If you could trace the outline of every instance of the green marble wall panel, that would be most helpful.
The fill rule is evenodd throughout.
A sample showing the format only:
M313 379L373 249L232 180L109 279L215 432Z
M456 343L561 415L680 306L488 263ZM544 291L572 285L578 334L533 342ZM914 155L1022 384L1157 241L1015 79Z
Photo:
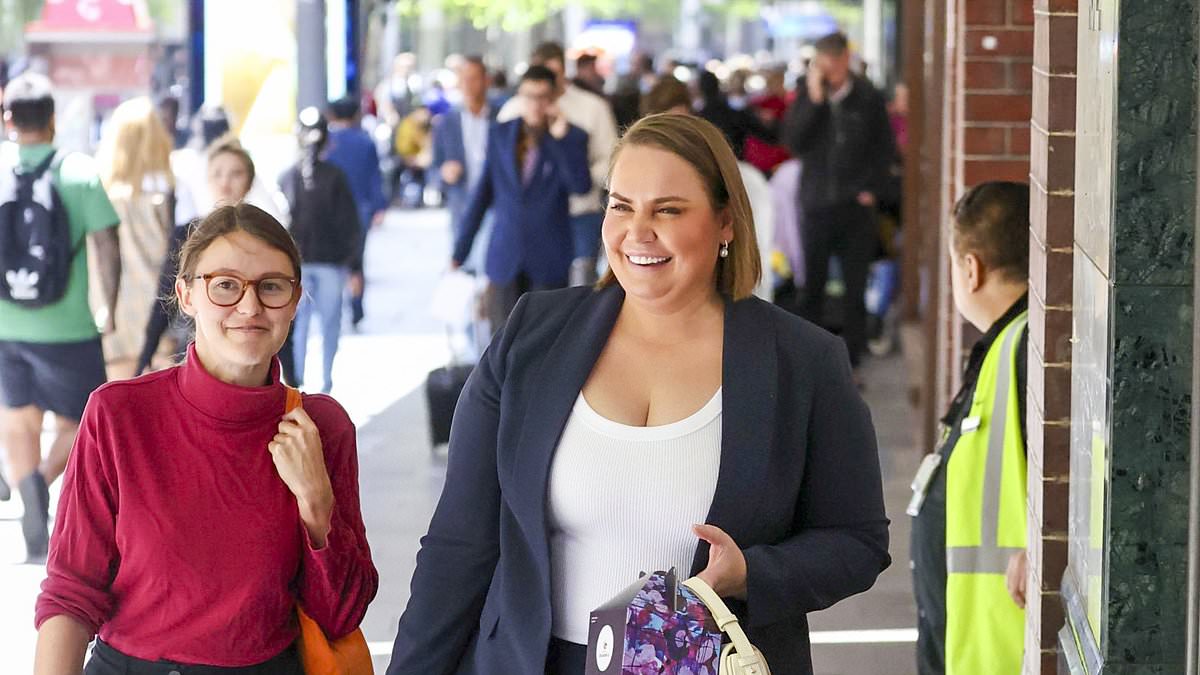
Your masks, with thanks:
M1060 645L1072 672L1082 663L1093 673L1132 675L1179 672L1184 659L1192 343L1192 271L1196 184L1197 16L1200 0L1080 0L1078 87L1077 132L1074 334L1069 557L1065 591L1068 626Z
M1192 351L1192 296L1190 287L1114 285L1112 299L1111 413L1108 491L1109 509L1106 537L1106 613L1102 649L1108 663L1182 664L1184 658L1186 602L1187 547Z
M1124 0L1120 3L1119 28L1120 57L1117 81L1115 202L1111 243L1114 261L1111 271L1114 282L1153 285L1190 285L1192 276L1192 235L1194 227L1196 159L1195 134L1197 33L1196 0Z

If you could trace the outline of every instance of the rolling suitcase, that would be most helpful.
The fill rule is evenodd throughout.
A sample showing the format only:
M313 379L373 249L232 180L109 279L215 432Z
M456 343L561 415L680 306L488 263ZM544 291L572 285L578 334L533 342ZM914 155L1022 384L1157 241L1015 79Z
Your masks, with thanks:
M454 409L464 386L474 367L469 364L452 365L454 364L432 370L428 376L425 388L429 417L431 443L435 447L449 442Z
M471 275L461 274L458 279L442 285L435 294L433 305L434 316L446 322L447 343L452 357L449 364L431 371L426 379L425 390L428 410L431 448L436 453L436 448L449 442L454 410L466 382L483 348L488 332L479 319L480 288L486 287ZM455 337L466 337L465 343ZM467 305L459 310L459 305Z

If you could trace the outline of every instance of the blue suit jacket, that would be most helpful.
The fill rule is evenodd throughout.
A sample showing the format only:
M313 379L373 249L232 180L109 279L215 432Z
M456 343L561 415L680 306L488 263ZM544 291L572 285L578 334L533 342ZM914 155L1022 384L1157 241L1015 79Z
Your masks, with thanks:
M493 212L493 227L485 264L485 273L494 284L508 284L523 272L534 285L550 286L565 285L573 255L568 200L570 194L587 192L591 187L587 150L587 133L571 125L562 140L544 134L540 143L539 164L529 185L523 184L517 161L517 145L523 121L518 119L493 126L489 131L487 152L483 172L470 197L468 204L455 228L456 237L453 258L460 266L467 258L484 216L490 207Z
M445 114L435 118L433 125L433 156L431 165L446 197L450 211L454 220L459 218L469 196L468 187L476 177L469 175L466 160L462 120L463 110L461 106L455 106ZM445 162L454 160L460 163L464 168L464 173L456 183L448 184L440 181L440 168ZM493 122L499 107L489 106L489 117Z
M364 228L370 227L374 214L387 208L387 201L382 190L382 178L379 161L374 142L366 132L357 127L330 130L329 140L324 153L325 160L341 169L345 175L357 206L360 224Z
M597 291L580 287L525 295L470 377L455 411L445 488L418 555L409 604L400 622L388 675L448 674L533 675L543 673L551 631L550 565L546 513L547 480L552 458L575 401L608 339L625 296L616 286ZM853 383L843 341L759 299L726 304L723 361L721 464L708 522L725 530L743 549L748 566L748 600L729 602L776 675L798 675L811 673L806 614L868 589L890 561L876 440L869 413ZM698 544L691 574L707 566L707 544Z

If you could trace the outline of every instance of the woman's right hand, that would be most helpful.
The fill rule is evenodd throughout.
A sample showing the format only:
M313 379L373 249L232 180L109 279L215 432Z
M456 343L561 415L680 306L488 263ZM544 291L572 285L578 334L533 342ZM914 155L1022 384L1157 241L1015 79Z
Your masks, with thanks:
M710 545L708 565L697 576L707 583L719 596L741 599L745 599L747 592L747 563L744 555L732 537L718 527L707 524L695 524L692 529L696 536Z

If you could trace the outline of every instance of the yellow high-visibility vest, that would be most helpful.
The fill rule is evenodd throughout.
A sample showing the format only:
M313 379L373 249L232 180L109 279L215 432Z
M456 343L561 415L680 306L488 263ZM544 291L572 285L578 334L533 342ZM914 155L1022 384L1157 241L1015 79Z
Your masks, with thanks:
M1027 312L1020 313L1000 332L984 358L971 404L946 467L946 546L947 568L946 609L946 675L1017 675L1021 672L1024 642L1024 612L1009 595L1006 586L1006 570L1011 555L1026 548L1027 488L1027 464L1019 411L1016 357L1020 338L1028 323Z

